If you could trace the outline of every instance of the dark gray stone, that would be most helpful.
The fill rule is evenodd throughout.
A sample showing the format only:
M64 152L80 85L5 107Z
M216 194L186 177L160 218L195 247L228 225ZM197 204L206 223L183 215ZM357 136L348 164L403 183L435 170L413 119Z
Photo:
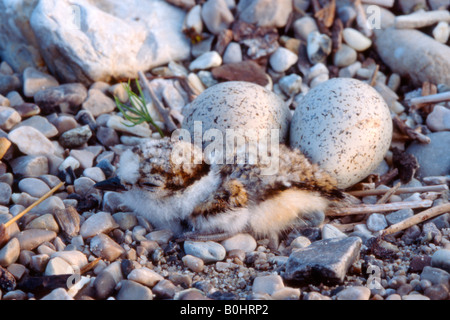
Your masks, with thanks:
M340 283L343 281L348 269L354 261L358 258L362 242L359 237L350 237L339 239L328 239L317 241L305 248L297 250L290 255L286 265L285 280L302 283L331 283L329 284Z
M439 268L435 268L430 266L425 266L421 274L421 280L426 280L430 281L433 285L437 285L441 284L447 287L448 288L449 287L450 275L448 272Z
M420 167L417 172L417 176L420 178L430 176L441 176L450 174L450 155L448 151L448 147L450 144L450 132L446 131L427 134L431 141L429 144L423 144L414 142L407 148L406 152L415 156L420 164Z
M13 75L6 75L0 74L0 94L5 95L7 94L11 91L13 91L20 88L21 84L20 80L17 76Z
M387 215L386 216L386 220L390 226L391 225L392 225L400 222L414 215L414 213L412 209L403 209L391 213Z
M70 83L38 91L34 96L35 103L39 105L43 114L50 114L54 112L63 112L75 114L79 109L81 105L87 96L87 90L81 83Z

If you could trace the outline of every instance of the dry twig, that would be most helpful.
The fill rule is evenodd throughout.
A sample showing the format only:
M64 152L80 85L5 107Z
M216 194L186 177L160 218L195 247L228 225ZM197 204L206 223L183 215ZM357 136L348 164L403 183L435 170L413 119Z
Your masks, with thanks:
M399 231L404 230L429 219L450 211L450 203L447 203L428 209L417 214L411 217L389 227L381 232L381 236L383 236L395 233Z
M404 188L399 188L392 194L400 194L411 193L420 192L418 193L425 192L441 192L448 191L449 187L445 184L440 184L442 185L436 185L416 187ZM373 195L383 195L390 190L376 189L372 189L370 190L349 191L348 193L356 197L361 197Z
M343 216L363 214L387 212L394 211L411 208L411 209L420 208L426 208L431 206L433 202L430 200L421 200L417 201L397 202L392 203L382 204L372 204L374 205L367 204L363 204L355 206L351 206L343 208L333 209L326 213L329 216Z
M429 137L419 132L418 132L411 128L403 121L397 116L396 115L393 119L394 123L401 132L407 135L412 139L414 140L418 140L420 142L425 144L429 144L431 141Z
M387 191L377 202L377 204L381 204L386 203L393 194L400 188L401 184L401 182L398 182L396 185L388 190Z
M148 92L156 108L163 118L166 126L166 130L170 132L172 132L177 129L177 127L170 114L170 110L167 109L158 98L151 87L146 77L141 70L138 73L141 84Z

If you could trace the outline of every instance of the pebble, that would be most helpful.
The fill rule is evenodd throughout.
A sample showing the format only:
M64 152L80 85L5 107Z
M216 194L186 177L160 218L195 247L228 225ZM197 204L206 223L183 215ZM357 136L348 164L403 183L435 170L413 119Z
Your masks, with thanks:
M37 91L34 95L34 102L41 108L42 114L47 115L56 112L60 112L73 114L77 112L83 102L87 97L87 90L85 86L80 83L69 83Z
M348 269L353 263L359 254L359 252L362 242L359 237L346 237L348 238L329 239L316 241L307 247L293 252L286 263L286 271L284 277L285 279L300 282L308 281L309 282L313 279L317 282L342 282L346 274Z
M32 67L29 67L24 70L23 75L23 91L25 96L30 98L34 96L38 91L53 87L57 87L59 84L57 80L52 76L46 73L44 73Z
M203 260L199 258L192 255L186 254L182 259L184 265L194 272L202 272L204 269L204 264Z
M47 119L41 116L36 115L29 118L23 121L17 125L14 129L23 126L29 126L34 128L41 132L44 136L48 138L52 138L58 135L58 131L56 127L50 123Z
M12 167L14 174L18 174L27 177L36 177L41 175L48 174L49 170L47 157L43 156L21 156L23 157L18 157L12 160L10 163Z
M128 280L121 280L121 287L119 291L116 296L117 300L153 300L153 294L151 289L145 286L134 281Z
M68 157L62 161L58 167L58 170L62 172L66 170L66 169L70 167L73 170L75 170L79 168L80 167L80 163L78 160L71 156Z
M29 223L27 224L25 229L40 229L53 231L57 233L59 232L59 227L52 214L51 213L47 213L34 219Z
M90 244L90 251L98 257L110 261L114 261L118 258L126 251L118 244L108 236L105 234L101 233L91 239Z
M29 229L20 232L14 236L19 240L21 250L33 250L43 243L47 241L51 241L58 235L54 231L39 229Z
M409 209L404 209L396 211L386 215L385 217L388 224L388 225L392 225L400 222L404 220L413 216L414 214L413 210L408 208Z
M370 289L368 287L360 286L354 286L345 289L341 291L336 295L336 299L339 300L369 300L371 293Z
M388 224L384 215L383 214L373 213L368 218L366 224L368 229L371 231L375 232L383 230L388 226Z
M161 275L154 271L145 267L137 269L135 269L130 272L127 277L128 280L132 280L146 286L151 288L155 286L158 282L164 279Z
M76 159L80 163L80 167L84 169L92 167L95 156L93 153L88 150L84 149L80 149L82 150L70 150L69 155Z
M355 50L359 52L365 51L366 50L370 47L372 46L372 41L360 32L358 30L351 28L345 28L342 33L343 39L346 43L348 45Z
M298 236L300 237L296 237L291 243L290 246L293 248L304 248L308 247L311 243L311 242L308 238L303 236Z
M292 1L288 0L245 0L238 3L237 9L239 20L244 21L250 24L256 24L261 27L272 27L281 28L285 26L293 9L292 5Z
M408 15L398 16L395 17L395 29L412 29L416 28L416 29L432 25L437 23L441 21L448 22L450 21L450 13L446 10L439 10L429 11L419 10L415 12Z
M20 180L18 185L19 189L23 192L25 192L34 197L35 197L39 198L45 194L50 191L50 188L46 183L39 179L35 178L25 178L21 180Z
M46 266L44 274L48 276L57 275L68 274L72 274L75 272L74 271L70 264L63 259L58 257L54 257L49 260Z
M8 139L15 144L16 144L20 151L25 154L28 155L51 154L55 152L55 147L53 143L39 131L33 127L27 126L21 126L16 129L12 130L8 135Z
M116 106L115 102L101 91L96 89L89 89L87 98L82 104L82 109L89 111L95 118L102 114L109 113L115 110Z
M125 119L115 115L109 117L106 125L110 128L116 130L120 132L127 133L136 136L147 138L151 136L152 132L148 124L149 123L144 122L138 125L132 126L132 123Z
M427 135L432 141L428 144L424 144L413 142L406 150L406 152L415 156L420 164L420 167L417 171L416 176L419 178L431 176L442 176L448 174L448 168L450 168L450 159L446 151L447 146L450 145L450 132L446 131L431 133Z
M347 235L342 232L337 228L334 226L330 224L325 224L322 229L322 239L326 239L339 238L347 237Z
M9 184L2 182L0 182L0 205L8 205L10 202L11 197L12 193L11 187Z
M421 281L422 280L426 280L430 281L433 285L437 285L442 284L446 286L447 286L449 281L450 281L450 274L444 270L437 268L429 266L425 266L420 276Z
M269 61L271 66L273 70L277 72L282 73L286 71L298 61L298 57L296 54L289 50L283 47L278 47L275 51L270 57Z
M85 239L95 236L102 233L107 233L114 229L118 227L117 223L114 220L109 212L99 212L94 214L84 221L84 222L81 226L80 231L80 235Z
M14 109L10 107L6 106L0 106L0 129L8 131L20 122L22 119L19 113Z
M232 250L236 250L237 249L242 250L245 252L250 252L255 250L257 246L256 240L250 235L248 234L238 234L234 236L221 242L221 244L225 249L228 252Z
M201 14L203 21L210 32L217 35L224 29L228 29L231 24L234 20L234 17L227 5L226 0L209 0L204 3L202 7Z
M444 44L448 41L450 33L449 23L448 22L440 21L433 30L432 32L433 36L435 39L437 41Z
M153 231L149 233L144 237L148 239L148 240L155 241L159 244L162 245L169 243L169 242L173 237L174 235L172 231L167 229L162 229L164 230L159 230Z
M307 54L309 61L313 64L324 62L328 56L331 52L332 48L332 40L327 35L319 33L318 31L313 31L309 33L307 40Z
M160 281L152 288L152 291L156 298L161 299L173 299L177 290L176 286L170 281L165 279Z
M295 37L303 41L307 41L308 37L309 34L314 31L318 31L318 27L316 22L315 19L309 16L305 16L301 18L300 18L295 21L293 25L293 29L295 34Z
M76 148L81 146L85 143L91 138L92 134L92 132L88 125L84 125L86 126L83 126L66 131L61 135L59 139L59 143L65 148Z
M402 295L402 300L429 300L431 299L425 296L420 294L414 293L415 294L411 294L403 296Z
M409 76L415 85L419 86L426 81L433 83L450 85L450 79L448 75L450 72L450 48L417 30L409 29L394 29L390 28L377 34L375 41L375 47L382 60L390 67L392 71L402 76Z
M357 52L351 47L347 45L343 44L342 44L340 49L334 54L334 65L341 68L346 67L356 62L357 56Z
M432 255L431 260L431 266L433 267L442 269L450 273L450 250L446 249L439 249Z
M0 266L7 267L14 263L18 260L20 253L20 244L18 239L17 238L13 238L7 242L0 250Z
M278 290L274 292L271 296L272 299L277 300L299 300L301 292L299 288L295 288L285 287L283 288Z
M5 95L9 92L12 91L19 89L21 85L21 82L19 78L15 75L8 75L0 74L0 94Z
M223 246L215 242L210 241L204 242L184 241L184 249L187 254L192 255L201 259L206 263L216 262L224 259L226 255L226 251Z
M25 102L20 94L16 91L10 91L6 96L7 100L10 102L8 106L15 107L24 104ZM1 97L0 99L1 101ZM0 104L1 106L1 102Z
M302 77L296 74L291 74L281 78L279 81L279 85L283 92L289 96L293 96L299 93L302 89Z
M79 251L75 250L67 250L65 251L60 251L53 253L50 257L50 258L54 258L56 257L60 258L64 260L70 265L76 268L80 269L87 265L88 263L86 255Z
M114 129L107 127L101 126L99 127L98 127L96 132L96 136L99 141L103 146L108 147L113 146L119 144L119 137L117 133Z
M255 278L252 287L252 291L255 293L266 293L270 295L271 295L277 291L283 289L284 287L283 279L278 275L270 275L266 276L259 276Z
M121 261L115 261L101 271L97 276L94 281L94 286L97 299L105 299L110 296L113 292L118 283L123 279L123 275L121 269Z
M206 52L198 57L190 63L189 68L192 71L209 69L211 68L220 66L222 63L222 57L215 51L208 51L210 52Z
M105 180L106 178L104 173L101 168L97 167L93 167L91 168L86 168L83 172L83 176L84 176L91 179L95 182L99 182Z
M434 132L439 131L450 131L450 109L440 105L436 105L433 109L433 110L428 116L426 120L426 123L429 129Z
M226 49L223 55L223 63L226 64L233 63L237 63L242 61L242 52L240 44L236 42L230 42L226 48Z

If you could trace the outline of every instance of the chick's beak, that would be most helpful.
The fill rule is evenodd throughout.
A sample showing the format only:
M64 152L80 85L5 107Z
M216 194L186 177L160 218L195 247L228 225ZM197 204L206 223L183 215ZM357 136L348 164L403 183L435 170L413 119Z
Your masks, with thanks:
M94 187L100 190L107 191L126 191L127 189L121 184L120 179L119 177L116 177L108 179L99 182L95 184L94 183Z

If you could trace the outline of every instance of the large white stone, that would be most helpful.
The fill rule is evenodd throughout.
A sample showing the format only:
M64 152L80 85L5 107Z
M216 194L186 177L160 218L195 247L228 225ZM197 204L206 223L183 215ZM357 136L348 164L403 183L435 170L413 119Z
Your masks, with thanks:
M22 153L29 155L49 154L53 154L55 150L54 146L49 139L44 136L41 132L34 128L29 126L23 126L11 131L8 135L8 139L17 145L17 146Z
M137 0L121 1L117 0L99 1L75 0L70 2L54 0L40 0L30 17L30 25L35 35L43 57L50 71L65 82L81 82L89 84L95 81L108 81L112 78L129 78L136 77L139 70L147 70L154 67L165 64L173 60L182 60L188 58L190 53L190 45L188 40L181 31L185 15L184 11L160 0L141 1Z

